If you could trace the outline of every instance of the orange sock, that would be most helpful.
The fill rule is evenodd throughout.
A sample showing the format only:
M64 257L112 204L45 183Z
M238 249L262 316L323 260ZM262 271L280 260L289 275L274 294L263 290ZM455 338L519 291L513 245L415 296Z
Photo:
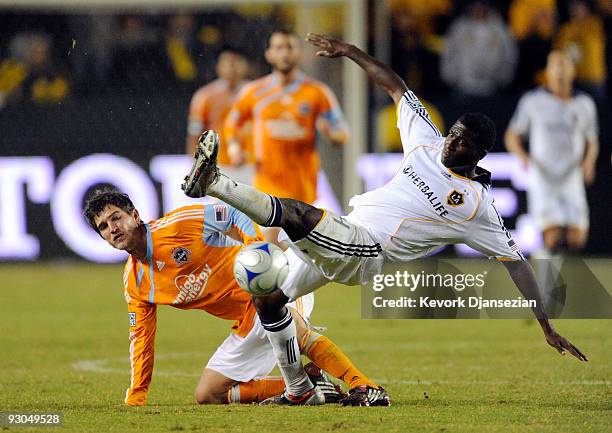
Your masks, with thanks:
M307 351L307 356L320 368L346 383L351 388L360 385L368 385L374 387L378 387L378 385L372 381L353 365L351 361L336 344L326 337L313 332L312 339L314 339Z
M285 385L282 377L267 377L259 380L254 380L247 382L238 384L231 387L227 395L228 399L228 403L245 403L260 402L270 397L281 394L285 390Z

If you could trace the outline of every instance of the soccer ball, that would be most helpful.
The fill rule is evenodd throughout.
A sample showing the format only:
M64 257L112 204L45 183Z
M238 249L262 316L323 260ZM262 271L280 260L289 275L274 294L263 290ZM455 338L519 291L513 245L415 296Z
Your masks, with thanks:
M265 242L254 242L244 247L237 255L234 264L234 276L240 287L255 296L264 296L269 294L281 286L287 277L289 270L289 266L287 258L282 249L275 245Z

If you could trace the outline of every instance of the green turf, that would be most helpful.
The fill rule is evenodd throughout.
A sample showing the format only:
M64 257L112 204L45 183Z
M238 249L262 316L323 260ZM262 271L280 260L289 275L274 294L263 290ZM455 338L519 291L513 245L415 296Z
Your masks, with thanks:
M591 361L584 365L547 347L538 326L523 320L428 320L360 320L360 290L333 285L318 291L313 322L329 327L327 335L341 345L358 366L388 389L393 399L392 408L345 408L332 406L312 408L276 408L236 405L199 407L192 402L192 391L203 366L218 344L228 335L229 324L199 311L182 311L163 306L159 310L156 364L148 407L130 408L121 404L129 381L128 344L128 322L121 284L120 266L56 265L0 265L0 412L61 411L66 419L62 428L43 431L110 432L144 431L277 432L361 431L376 432L612 432L612 367L611 320L557 321L556 327L588 355ZM103 372L93 372L82 368L93 366Z

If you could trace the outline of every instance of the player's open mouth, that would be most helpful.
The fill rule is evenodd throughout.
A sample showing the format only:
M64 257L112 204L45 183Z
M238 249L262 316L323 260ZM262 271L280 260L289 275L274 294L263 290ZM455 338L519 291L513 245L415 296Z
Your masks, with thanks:
M114 242L117 242L123 239L125 235L124 234L120 234L116 236L113 239Z

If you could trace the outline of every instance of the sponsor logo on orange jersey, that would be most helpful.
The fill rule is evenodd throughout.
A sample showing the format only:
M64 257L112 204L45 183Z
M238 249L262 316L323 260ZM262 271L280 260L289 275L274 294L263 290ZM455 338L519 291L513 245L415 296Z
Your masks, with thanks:
M206 287L211 274L213 270L206 264L189 274L184 275L180 275L175 278L175 284L179 292L172 304L181 304L190 302L200 297Z
M291 114L284 114L280 116L282 118L266 120L264 124L270 138L281 140L290 140L305 139L308 135L308 130L297 122Z

